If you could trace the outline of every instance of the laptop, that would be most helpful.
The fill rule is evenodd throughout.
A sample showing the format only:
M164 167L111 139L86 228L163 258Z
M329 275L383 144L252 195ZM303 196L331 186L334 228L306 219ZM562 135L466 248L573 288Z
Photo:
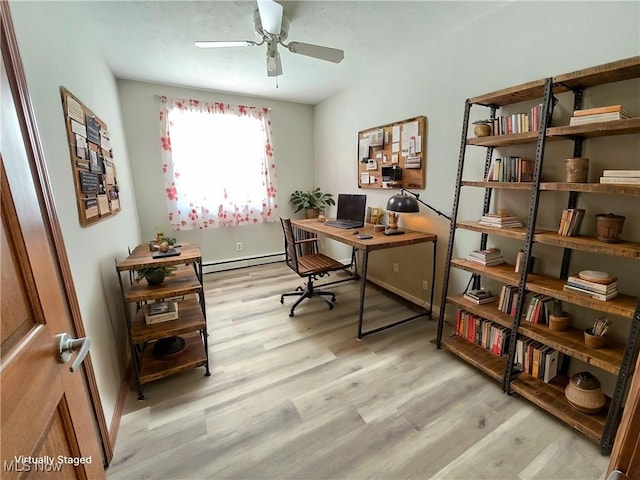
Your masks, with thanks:
M363 226L364 224L366 205L366 195L360 194L338 194L337 211L337 216L336 220L326 222L326 225L344 229L358 228Z

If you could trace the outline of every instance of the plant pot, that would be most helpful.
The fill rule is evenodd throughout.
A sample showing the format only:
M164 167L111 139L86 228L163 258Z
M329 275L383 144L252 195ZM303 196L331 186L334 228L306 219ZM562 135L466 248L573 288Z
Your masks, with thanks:
M163 271L159 270L158 271L148 272L145 277L149 285L159 285L163 282L165 277L165 273Z
M492 129L490 125L488 124L475 124L474 127L474 132L476 136L477 137L481 137L490 136L491 134Z
M311 209L307 208L306 210L305 208L305 218L308 219L319 218L320 214L320 209Z
M550 315L549 318L549 329L555 331L562 331L566 330L569 324L569 316L563 313L562 316L558 316Z
M592 348L597 349L604 348L606 344L606 336L598 336L592 335L590 327L589 329L585 329L584 333L584 337L585 345Z
M584 413L591 414L598 413L605 406L606 400L601 388L599 380L589 372L581 372L572 376L569 383L565 389L565 395L570 405L574 408Z
M620 237L625 219L625 217L610 213L608 214L598 214L595 216L596 224L596 238L600 241L607 243L617 243L620 241Z

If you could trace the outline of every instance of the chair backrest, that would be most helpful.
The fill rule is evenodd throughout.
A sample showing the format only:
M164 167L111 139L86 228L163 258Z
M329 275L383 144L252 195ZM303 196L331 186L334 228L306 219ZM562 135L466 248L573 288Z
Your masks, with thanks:
M295 243L295 239L292 225L290 219L286 218L280 218L284 234L285 252L286 259L285 260L288 266L297 273L299 273L298 262L298 255Z

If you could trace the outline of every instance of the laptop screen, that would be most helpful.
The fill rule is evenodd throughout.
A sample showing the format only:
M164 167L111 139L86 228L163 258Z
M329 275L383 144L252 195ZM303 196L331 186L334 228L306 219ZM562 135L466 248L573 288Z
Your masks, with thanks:
M366 205L366 195L360 194L338 194L337 211L337 220L349 220L359 222L364 224Z

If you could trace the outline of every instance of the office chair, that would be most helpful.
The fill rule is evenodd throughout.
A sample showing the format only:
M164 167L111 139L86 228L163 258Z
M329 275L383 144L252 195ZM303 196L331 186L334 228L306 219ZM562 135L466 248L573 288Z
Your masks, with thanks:
M298 232L294 232L290 219L281 218L282 227L284 235L286 262L289 267L301 277L306 277L305 287L300 287L292 292L282 293L279 303L284 304L284 296L301 296L292 306L288 315L293 318L295 309L305 298L320 297L333 309L336 295L332 292L316 290L313 283L319 277L327 275L331 272L347 268L349 267L317 251L317 238L314 236L306 238ZM330 301L324 297L332 297Z

